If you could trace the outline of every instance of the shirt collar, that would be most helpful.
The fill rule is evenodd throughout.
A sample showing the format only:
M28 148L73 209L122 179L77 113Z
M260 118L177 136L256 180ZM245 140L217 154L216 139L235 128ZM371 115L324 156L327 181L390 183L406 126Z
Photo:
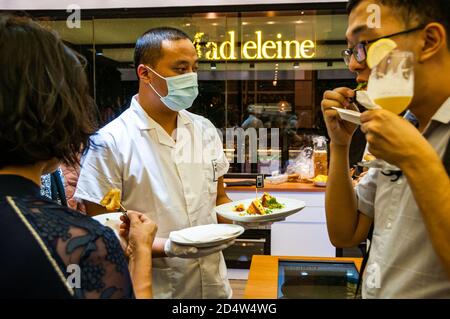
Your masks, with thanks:
M16 197L27 196L40 197L40 187L32 181L23 177L16 175L0 175L0 197L7 196L18 196Z
M134 95L131 102L130 108L137 116L136 118L138 126L142 130L154 129L160 127L158 123L148 115L139 103L137 99L137 95ZM178 113L178 124L189 125L187 124L192 124L192 121L188 115L188 111L183 110Z
M192 120L189 116L187 111L183 110L178 113L178 124L187 125L193 124Z
M136 123L140 130L156 129L159 125L159 124L148 115L139 103L137 99L137 95L135 95L132 99L130 107L130 110L136 115L135 117Z
M444 124L449 124L450 122L450 96L446 101L438 110L431 119L434 121L440 122Z
M161 127L162 126L149 116L139 103L137 99L137 94L132 99L130 107L131 111L136 115L134 116L136 123L140 130L155 130L156 135L160 144L166 145L170 147L175 147L175 142L171 136ZM177 127L186 126L192 124L192 121L188 115L188 111L183 110L178 112L177 123Z

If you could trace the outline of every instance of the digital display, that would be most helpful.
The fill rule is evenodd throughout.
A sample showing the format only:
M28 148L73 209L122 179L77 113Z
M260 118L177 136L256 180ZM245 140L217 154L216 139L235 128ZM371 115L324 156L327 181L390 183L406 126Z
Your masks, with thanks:
M278 291L278 299L354 299L359 277L359 274L353 262L317 261L279 261Z

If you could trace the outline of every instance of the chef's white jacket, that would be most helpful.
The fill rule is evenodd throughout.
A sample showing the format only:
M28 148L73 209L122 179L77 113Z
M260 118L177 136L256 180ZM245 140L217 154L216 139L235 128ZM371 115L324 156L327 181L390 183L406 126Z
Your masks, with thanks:
M121 190L123 204L127 209L143 212L158 224L157 237L167 238L170 232L193 226L217 223L217 217L214 211L217 195L217 180L227 172L229 165L222 148L222 143L216 129L209 120L186 111L180 111L177 120L177 127L175 140L155 121L150 117L139 104L135 96L132 100L131 106L119 117L100 130L93 138L94 143L82 161L82 167L75 197L95 203L99 203L105 194L113 187ZM232 293L227 277L226 267L222 253L216 253L199 259L157 258L153 259L153 292L155 298L230 298Z

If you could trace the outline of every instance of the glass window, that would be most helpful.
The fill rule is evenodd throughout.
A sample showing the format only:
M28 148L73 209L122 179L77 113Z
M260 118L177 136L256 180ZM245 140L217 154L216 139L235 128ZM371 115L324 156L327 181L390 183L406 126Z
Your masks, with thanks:
M219 12L193 13L168 12L158 15L154 11L142 9L138 15L121 10L114 10L97 18L87 10L82 15L81 28L69 29L64 18L46 17L43 22L56 30L69 45L85 56L88 62L87 70L91 84L92 93L99 108L99 119L103 125L115 118L128 107L132 96L138 92L138 84L133 63L133 52L136 39L151 27L170 26L181 29L191 36L200 58L199 79L199 95L190 111L207 117L222 132L225 151L231 162L230 173L270 173L277 170L283 171L291 160L295 159L305 146L312 146L313 135L326 135L320 108L321 98L325 90L338 85L355 86L353 76L347 69L339 53L346 47L345 34L347 23L345 12L328 10ZM241 127L244 131L244 139L240 141L235 131ZM249 129L254 130L256 135L253 142ZM239 149L242 145L246 148L239 157Z

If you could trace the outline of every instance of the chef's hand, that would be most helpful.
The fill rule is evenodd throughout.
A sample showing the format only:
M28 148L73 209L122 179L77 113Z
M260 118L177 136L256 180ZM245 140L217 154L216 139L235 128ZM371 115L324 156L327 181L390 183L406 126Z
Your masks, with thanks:
M350 145L352 137L358 125L356 125L341 119L337 111L331 108L333 107L356 110L353 105L348 100L355 97L355 93L352 89L340 87L330 91L325 91L321 104L322 110L328 133L332 143L341 146L346 146Z
M121 216L122 223L120 227L119 233L122 239L122 246L127 257L131 258L140 251L145 250L150 250L151 253L152 246L157 230L157 225L148 217L141 213L133 211L127 211L128 218L124 216Z
M364 112L361 116L361 120L362 124L361 129L366 135L370 153L376 157L384 160L402 169L405 164L415 160L419 159L429 152L434 152L432 147L417 129L410 122L395 114L386 110L373 110Z
M164 246L164 251L168 257L188 258L198 258L207 256L221 251L225 249L234 244L235 241L233 240L223 244L211 247L202 248L198 248L193 246L180 245L173 242L169 239L167 239Z

